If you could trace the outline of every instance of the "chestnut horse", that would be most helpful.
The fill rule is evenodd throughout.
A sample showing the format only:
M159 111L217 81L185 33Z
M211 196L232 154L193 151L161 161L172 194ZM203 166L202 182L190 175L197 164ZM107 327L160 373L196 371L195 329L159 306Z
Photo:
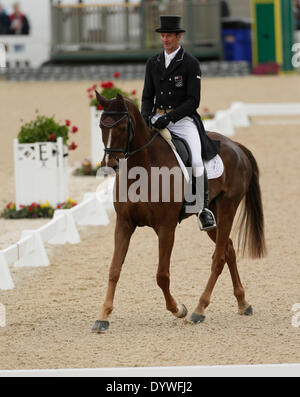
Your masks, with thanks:
M196 307L190 317L190 321L195 324L203 322L205 318L205 311L209 304L214 286L226 263L228 264L233 284L233 291L237 301L239 315L252 315L252 308L245 298L245 292L238 273L235 250L230 235L235 215L240 203L244 198L239 227L239 240L244 254L246 247L251 257L260 258L265 254L264 219L259 180L259 170L255 159L247 148L218 133L207 132L211 139L220 141L220 155L224 164L224 173L218 178L209 180L210 200L209 208L215 215L217 227L207 233L215 244L210 277ZM118 199L117 192L114 204L116 215L114 253L110 267L107 293L99 317L91 331L100 333L106 331L109 326L108 318L112 311L115 292L132 234L137 226L148 226L153 228L159 238L159 260L157 274L157 283L164 295L167 310L180 319L187 315L187 308L182 304L178 304L170 292L170 259L174 241L175 232L184 198L183 190L181 203L175 199L171 189L170 202L164 202L161 197L158 202L151 202L150 197L151 186L149 181L149 200L135 202ZM103 108L100 124L105 151L102 166L117 168L120 160L126 157L128 173L134 166L144 167L150 176L151 167L166 167L170 169L179 165L168 143L156 132L149 129L135 104L130 100L118 94L116 98L108 100L96 92L98 102ZM115 192L119 190L120 182L120 174L116 173ZM128 187L136 181L127 179Z

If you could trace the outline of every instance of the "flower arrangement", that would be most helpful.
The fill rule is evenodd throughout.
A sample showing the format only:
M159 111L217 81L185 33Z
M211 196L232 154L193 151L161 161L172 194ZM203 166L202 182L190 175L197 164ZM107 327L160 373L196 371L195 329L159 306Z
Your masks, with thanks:
M124 91L115 85L115 83L111 81L102 81L99 85L95 84L87 89L88 96L90 101L89 105L97 108L97 110L102 110L102 106L98 104L94 91L99 87L101 88L100 94L106 98L109 99L116 97L117 93L129 98L130 99L135 103L138 108L139 106L139 102L137 96L136 98L137 91L133 90L129 93ZM117 72L113 75L116 80L120 77L120 73Z
M37 203L33 203L30 205L21 205L19 210L16 209L16 204L13 202L9 202L1 214L1 217L8 219L34 218L50 218L53 216L55 209L54 207L50 205L48 201L43 204ZM77 205L76 201L75 201L70 198L67 201L57 205L56 209L69 209Z
M20 131L18 135L18 139L19 143L50 142L56 142L59 137L63 138L63 142L66 146L68 143L70 133L74 134L78 132L78 127L74 125L72 126L70 120L65 120L65 124L60 124L54 120L54 116L50 117L39 115L33 120L22 125ZM79 146L74 142L68 145L68 150L74 150Z
M203 115L201 117L202 121L203 120L213 119L215 116L215 114L210 112L209 107L208 109L207 107L203 109Z
M88 159L84 159L82 163L80 168L75 169L74 174L75 175L80 176L84 176L88 175L93 176L97 175L97 172L100 167L101 167L101 163L97 164L96 168L92 166L92 162Z

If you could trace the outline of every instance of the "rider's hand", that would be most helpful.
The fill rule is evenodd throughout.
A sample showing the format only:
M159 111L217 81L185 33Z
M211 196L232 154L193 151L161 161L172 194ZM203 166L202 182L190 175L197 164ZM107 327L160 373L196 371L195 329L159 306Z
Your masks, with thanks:
M161 130L167 127L167 126L170 122L171 121L167 113L166 115L159 117L156 121L153 126L158 129Z

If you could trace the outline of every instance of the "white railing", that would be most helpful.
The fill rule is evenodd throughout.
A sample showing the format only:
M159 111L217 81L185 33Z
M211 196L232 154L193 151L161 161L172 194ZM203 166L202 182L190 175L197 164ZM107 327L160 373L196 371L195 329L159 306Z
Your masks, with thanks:
M86 193L82 203L68 210L56 210L52 220L40 228L35 230L26 230L22 232L21 239L16 243L4 250L0 251L0 290L8 290L14 288L14 284L10 274L9 265L13 263L15 267L40 266L47 266L50 264L44 244L64 244L68 243L72 244L76 244L80 242L80 237L76 225L99 225L106 226L109 222L107 211L113 208L113 191L114 177L109 177L101 184L97 193Z

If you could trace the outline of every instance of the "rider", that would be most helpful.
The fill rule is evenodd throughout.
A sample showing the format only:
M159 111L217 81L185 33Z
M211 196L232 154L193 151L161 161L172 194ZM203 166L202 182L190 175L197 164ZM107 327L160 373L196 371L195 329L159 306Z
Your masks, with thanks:
M171 132L187 141L192 154L192 170L197 186L203 185L204 177L204 196L203 209L199 211L198 216L201 230L209 230L217 226L213 213L207 208L209 204L209 198L207 174L202 159L211 160L219 151L218 144L210 140L207 135L197 110L200 104L201 74L198 60L191 55L185 52L179 42L185 30L180 29L180 16L160 16L161 27L155 30L160 33L164 51L147 60L144 87L142 97L142 107L141 112L148 126L152 122L154 127L158 129L168 128Z

